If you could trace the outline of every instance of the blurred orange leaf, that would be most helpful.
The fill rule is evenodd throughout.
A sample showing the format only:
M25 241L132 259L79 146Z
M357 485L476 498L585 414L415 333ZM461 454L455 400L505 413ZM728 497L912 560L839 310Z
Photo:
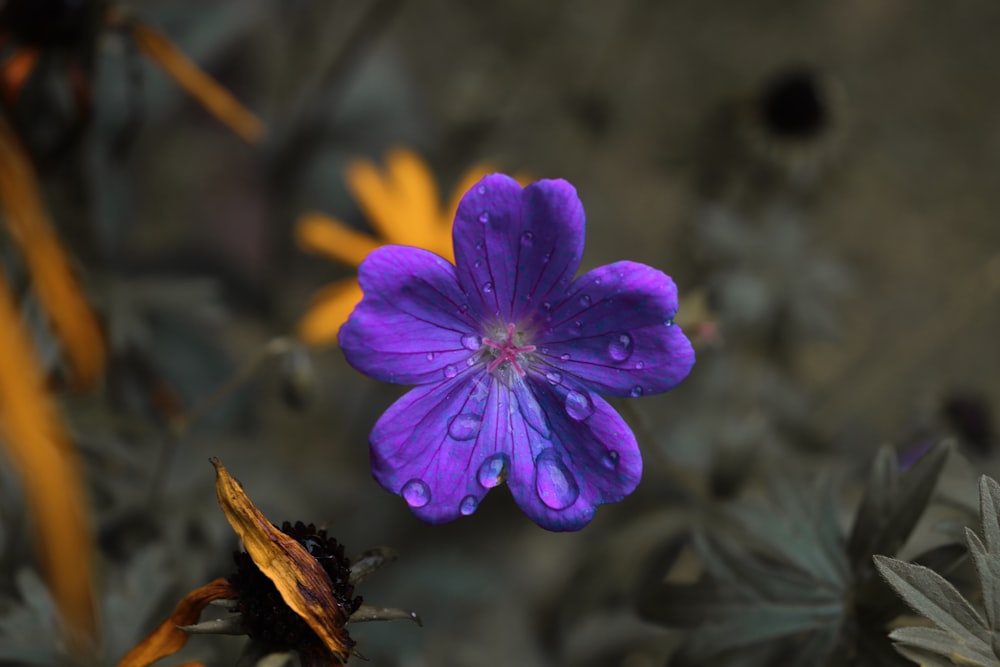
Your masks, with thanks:
M258 568L273 582L286 604L307 623L331 653L343 661L349 657L351 642L345 627L349 618L334 596L332 583L324 568L297 541L276 528L253 504L237 481L232 478L219 459L213 457L211 461L216 470L216 489L219 503L227 519L244 544L244 548Z
M184 647L190 635L178 627L197 623L202 611L212 600L236 598L236 593L225 578L219 578L188 593L177 605L172 615L125 655L118 664L118 667L145 667L162 658L173 654ZM193 666L201 663L184 663Z
M103 371L107 354L105 340L97 319L88 304L72 269L71 263L50 223L30 160L9 125L0 118L0 202L9 232L25 257L35 291L43 305L62 344L77 386L91 387Z
M81 654L92 651L96 645L97 629L92 574L93 547L89 522L86 511L87 503L76 453L70 443L58 413L45 388L45 381L32 344L22 325L5 278L0 271L0 436L0 440L17 472L25 493L34 531L34 538L43 573L61 616L70 647Z
M257 143L264 133L264 126L261 120L243 105L227 90L195 64L160 31L130 16L128 22L133 38L141 50L156 62L184 89L196 99L211 113L248 143Z

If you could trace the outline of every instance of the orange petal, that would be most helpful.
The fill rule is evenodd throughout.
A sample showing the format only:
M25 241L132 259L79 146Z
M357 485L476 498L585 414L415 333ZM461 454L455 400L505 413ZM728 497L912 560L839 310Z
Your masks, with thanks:
M326 254L335 260L356 268L370 252L381 245L370 237L351 229L338 220L319 213L309 213L300 217L295 226L295 239L300 248L310 252Z
M102 373L106 360L106 350L104 338L95 316L88 305L71 267L70 262L50 224L30 161L7 123L0 120L0 201L11 236L24 254L36 293L46 309L52 325L62 344L77 385L83 387L92 385Z
M319 347L336 344L340 327L344 324L357 304L361 301L363 293L356 279L348 278L325 287L315 294L306 313L298 323L297 334L301 341L310 346Z
M13 104L17 99L26 81L34 70L39 58L39 53L37 49L29 48L23 48L16 51L4 62L0 71L0 89L7 104Z
M177 627L198 623L201 612L211 601L219 599L233 599L237 597L236 592L225 578L219 578L190 592L178 603L172 615L125 655L119 662L117 667L145 667L162 658L173 654L184 647L190 635ZM201 663L184 663L193 666Z
M345 182L359 207L371 225L383 238L388 239L398 220L405 217L407 213L404 203L400 202L391 181L385 178L374 163L364 157L349 161L345 170ZM394 244L399 240L393 239Z
M93 548L85 494L76 453L70 443L58 413L45 389L42 369L37 365L35 350L22 326L6 280L0 271L0 429L0 446L4 447L23 487L32 521L35 542L44 575L60 613L70 646L82 655L96 647L97 628L92 577L92 558Z
M258 142L264 133L264 126L261 120L244 106L227 90L202 70L171 42L165 34L131 17L128 21L133 38L141 50L156 62L182 87L223 123L250 144Z
M406 213L388 222L382 235L390 242L430 249L437 241L435 235L441 215L439 194L434 176L426 162L414 152L406 148L396 147L389 152L386 159L386 170L400 206Z
M219 504L231 526L241 539L246 551L257 566L275 585L287 605L306 622L330 651L344 662L349 656L352 642L345 628L349 616L333 595L333 586L325 570L296 540L279 530L254 506L241 487L229 474L218 458L210 459L216 470L216 488Z

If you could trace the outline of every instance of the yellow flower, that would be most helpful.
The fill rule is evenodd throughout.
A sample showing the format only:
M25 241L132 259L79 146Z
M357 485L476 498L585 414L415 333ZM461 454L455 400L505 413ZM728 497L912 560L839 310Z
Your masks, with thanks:
M356 159L348 165L345 176L348 187L379 238L373 238L350 228L340 220L315 212L305 214L298 221L295 231L297 244L306 251L326 255L339 262L356 268L371 251L385 244L397 244L422 247L454 262L451 235L453 219L462 195L480 179L493 170L486 164L477 164L468 169L459 179L446 204L442 207L435 179L426 162L408 148L394 148L387 154L385 170L381 171L368 159ZM306 344L318 346L336 343L338 331L363 296L356 278L348 278L330 284L314 295L308 310L298 324L298 335Z

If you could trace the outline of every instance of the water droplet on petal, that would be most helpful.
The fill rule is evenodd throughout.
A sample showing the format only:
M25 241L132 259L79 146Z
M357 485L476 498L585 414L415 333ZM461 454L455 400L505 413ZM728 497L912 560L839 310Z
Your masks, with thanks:
M550 383L554 385L558 385L561 381L562 377L560 373L555 371L547 372L545 376Z
M477 473L477 480L485 489L493 488L501 484L506 477L509 461L507 455L502 453L490 455L480 466Z
M549 438L551 434L549 425L547 418L538 401L531 395L530 391L521 391L517 393L517 406L522 417L529 426L537 432L544 438Z
M562 361L569 361L571 358L570 354L566 353L565 353L559 356Z
M545 311L550 311L552 308L552 303L547 301L543 302L542 306Z
M525 231L521 236L521 245L525 247L530 247L533 245L534 235L531 231Z
M542 259L543 263L548 263L551 259L551 253L546 253L543 257Z
M467 358L466 363L467 366L473 366L476 362L475 356L471 356Z
M479 268L483 265L481 264L483 263L481 259L477 259L473 261L474 268Z
M535 461L535 478L536 491L539 497L546 506L554 510L562 510L573 504L579 496L580 491L575 478L572 473L563 463L557 451L551 447L542 451Z
M639 360L641 361L636 361L634 365L634 368L638 370L642 370L645 366L645 365L644 361Z
M485 195L487 191L487 189L485 185L480 185L477 189L478 194L481 195Z
M448 427L448 433L453 439L461 441L470 440L477 436L481 428L482 421L476 414L464 413L455 416L450 421Z
M462 303L459 307L459 312L464 313L468 312L469 308L469 304L465 303Z
M594 280L594 284L596 285L600 285L601 283L601 279L599 278L595 278Z
M574 321L570 327L570 332L575 335L579 335L582 332L583 324L581 320Z
M478 251L482 251L483 249L483 243L480 241L475 244L475 249Z
M420 508L428 504L431 497L431 493L426 483L419 479L414 478L405 483L401 490L401 494L405 501L413 508Z
M637 385L632 388L630 395L635 398L642 396L644 390L641 386Z
M619 362L627 360L632 354L634 347L634 342L632 337L626 333L621 333L613 337L608 347L608 352L612 359Z
M488 223L490 218L490 216L488 212L484 211L480 214L479 219L479 221L484 224Z
M613 469L617 467L619 460L619 453L614 450L607 450L601 460L602 464L609 469Z
M673 319L669 319L664 322L665 326L670 327L674 325L674 323Z
M482 285L482 289L484 293L489 294L493 292L494 286L492 282L487 282Z
M444 368L443 372L446 379L452 379L458 374L458 370L456 366L451 363Z
M429 361L433 361L436 356L437 355L433 352L428 352L426 356L427 360Z
M579 421L586 419L593 414L594 408L593 404L588 396L576 391L570 391L567 395L565 401L565 407L568 414L572 419Z
M591 304L591 297L588 295L584 295L580 298L579 302L582 307L589 307Z
M468 495L461 501L459 509L461 514L464 516L468 516L475 512L478 506L479 501L474 495Z
M482 340L480 336L473 334L468 334L461 337L461 343L463 347L469 350L478 350L482 345Z

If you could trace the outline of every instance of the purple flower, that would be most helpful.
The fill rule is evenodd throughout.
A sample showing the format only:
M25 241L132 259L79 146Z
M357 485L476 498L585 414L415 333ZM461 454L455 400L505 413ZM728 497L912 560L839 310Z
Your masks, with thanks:
M415 247L387 246L371 252L358 271L364 297L340 331L340 345L350 365L376 380L418 386L398 400L377 422L370 437L373 475L384 488L403 497L418 517L434 525L473 513L488 490L506 481L519 507L538 524L550 530L577 530L589 522L599 504L619 501L633 491L641 477L642 459L631 428L599 394L636 397L666 391L686 377L695 361L691 344L672 319L677 309L676 287L670 277L646 265L624 261L597 268L573 280L583 253L585 216L574 187L562 180L543 180L524 188L508 176L497 174L483 178L460 202L453 228L456 266L430 252Z

